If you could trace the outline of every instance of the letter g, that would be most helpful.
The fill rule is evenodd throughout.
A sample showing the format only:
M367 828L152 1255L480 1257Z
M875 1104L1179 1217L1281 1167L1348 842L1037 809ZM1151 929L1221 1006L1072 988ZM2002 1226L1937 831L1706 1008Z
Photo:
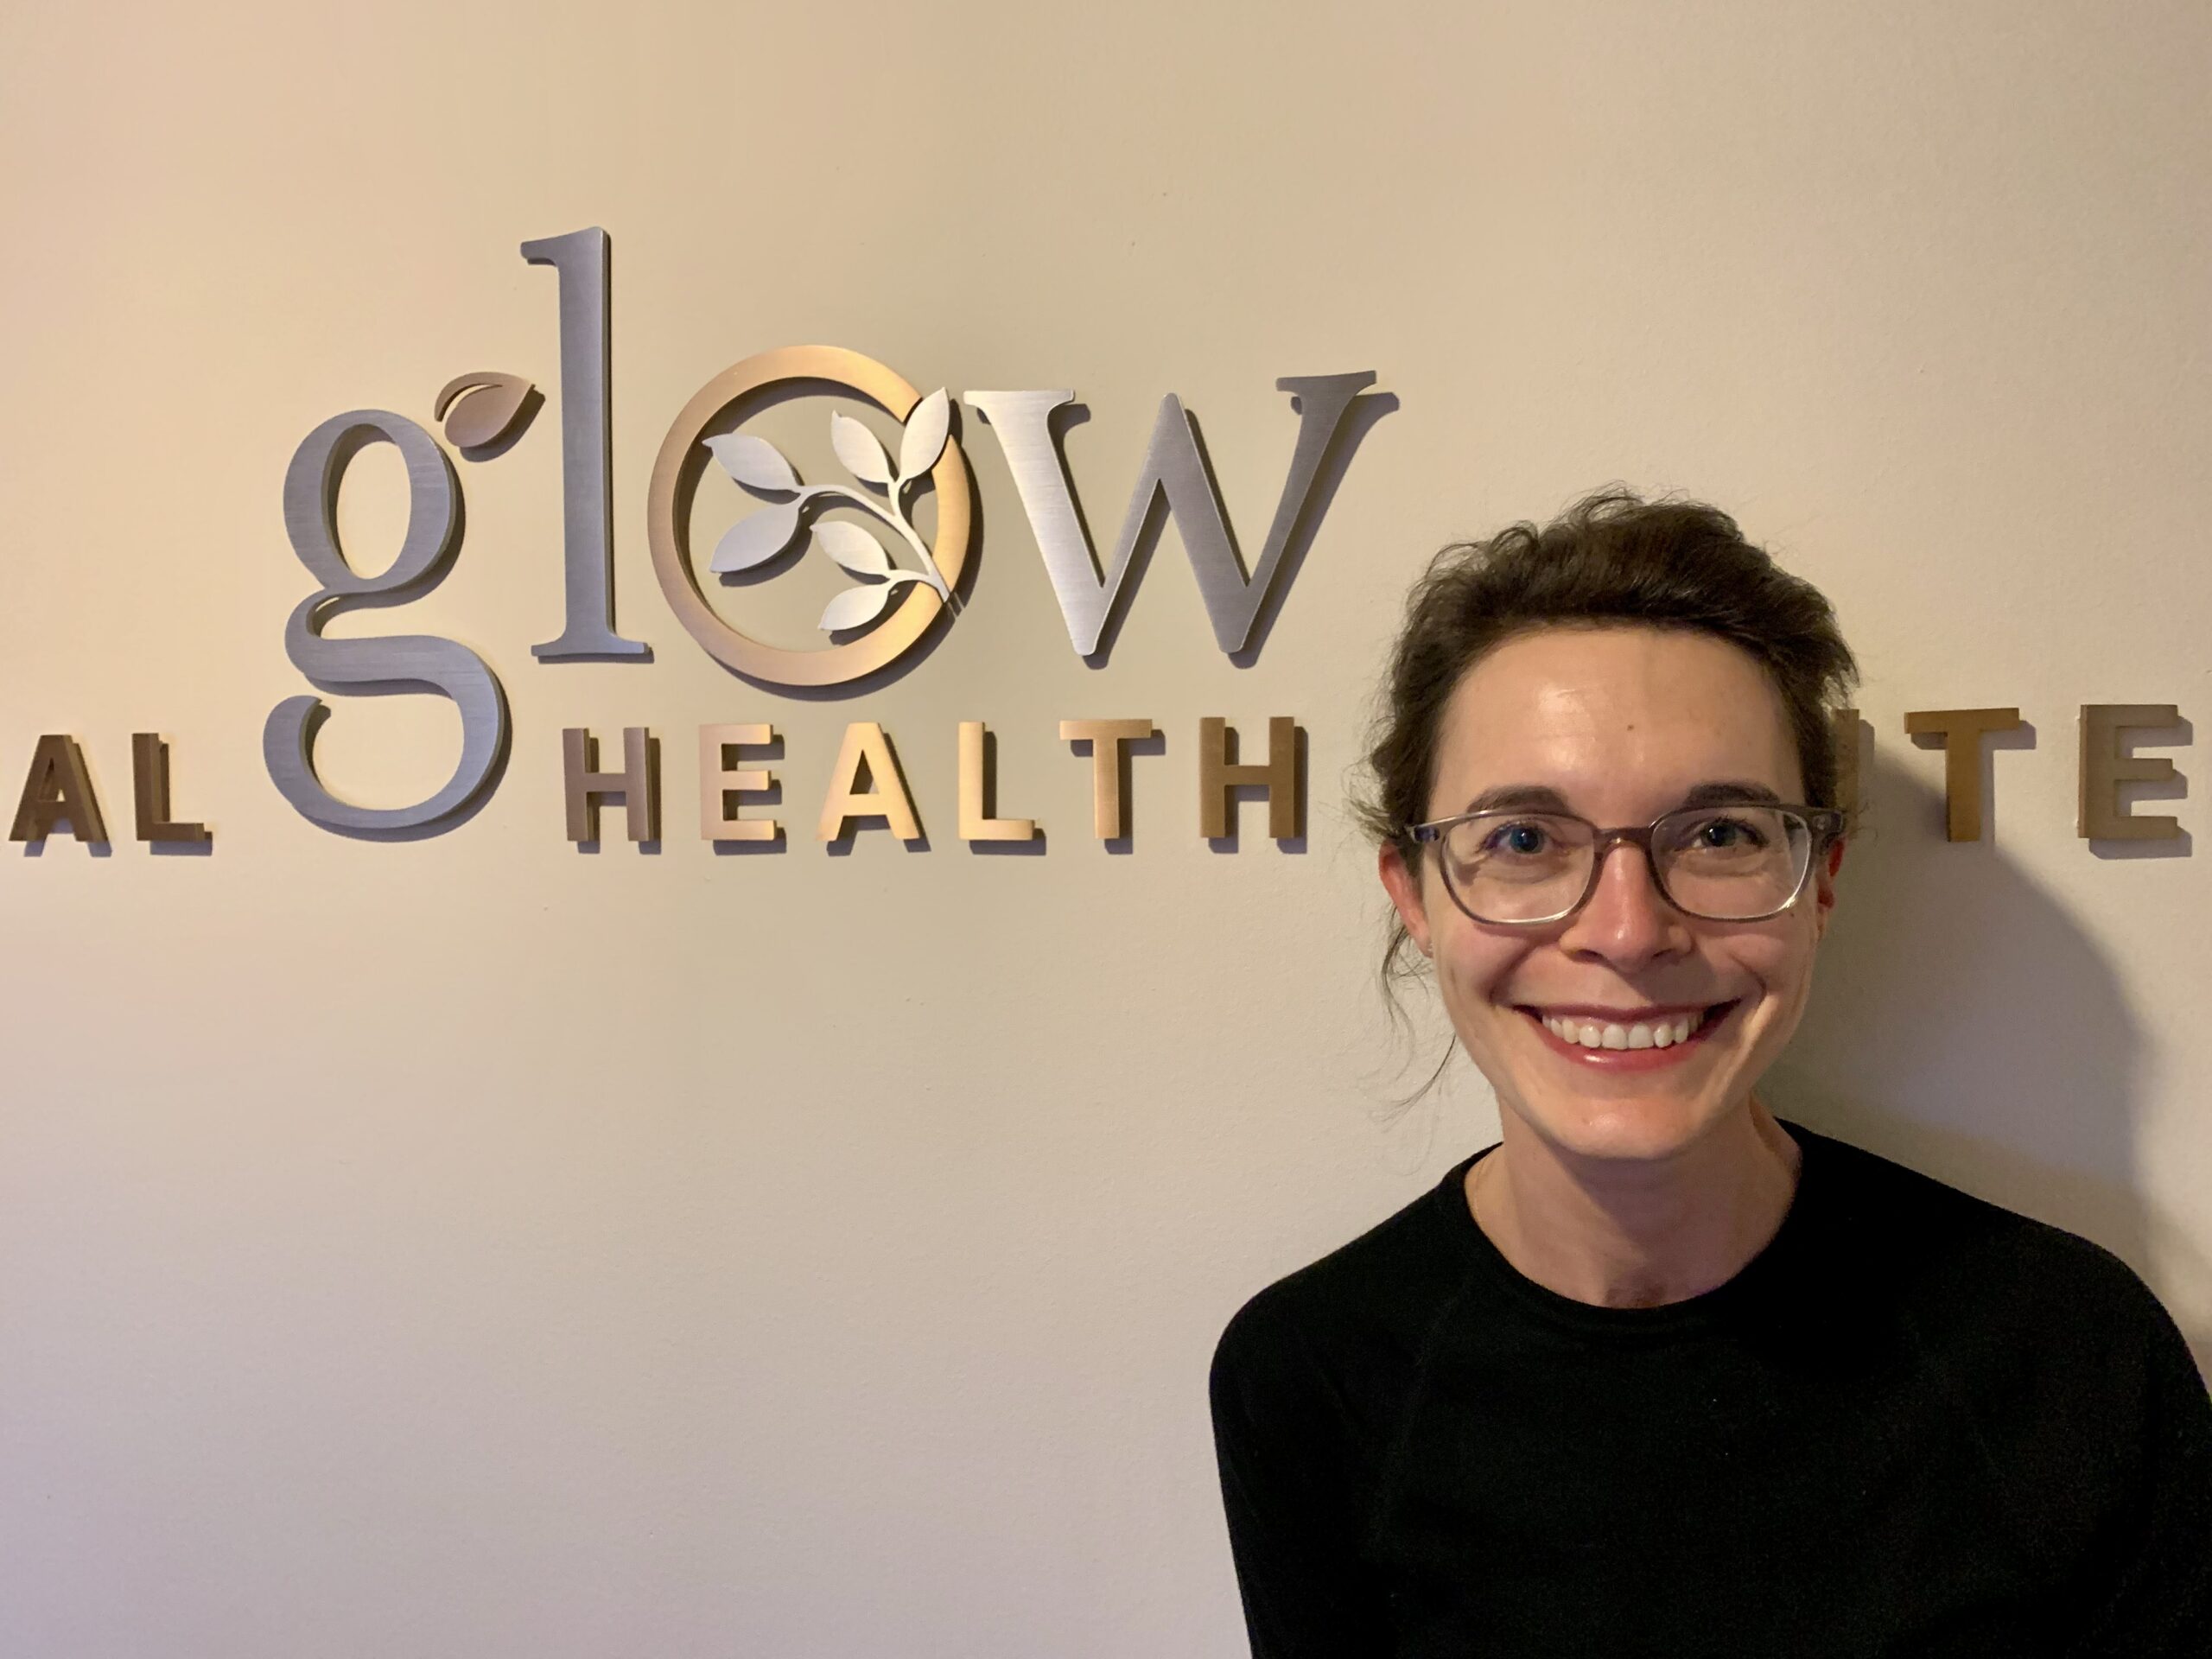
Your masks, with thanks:
M302 816L333 831L365 836L435 830L462 811L492 784L507 751L508 711L499 683L482 658L455 641L423 635L329 639L321 634L327 621L349 609L402 604L423 596L442 579L457 549L461 514L460 485L448 458L423 426L382 410L357 410L334 416L310 432L292 457L283 485L283 515L292 550L322 587L295 608L285 626L285 648L290 662L312 683L326 690L359 696L419 691L447 696L458 704L462 723L462 753L451 779L427 800L404 807L371 808L342 801L328 791L314 772L313 734L330 710L313 695L289 697L270 712L262 738L265 764L277 789ZM401 550L387 570L365 577L350 566L337 543L335 510L340 480L352 458L368 443L389 441L402 452L410 483L410 513Z

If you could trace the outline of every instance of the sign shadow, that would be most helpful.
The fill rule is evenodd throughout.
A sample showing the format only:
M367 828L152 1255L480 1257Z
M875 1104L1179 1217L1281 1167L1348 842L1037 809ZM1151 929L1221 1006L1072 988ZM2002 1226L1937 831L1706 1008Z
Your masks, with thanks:
M2107 954L2059 899L1989 839L1954 844L1942 839L1944 806L1937 793L1878 753L1864 777L1862 823L1847 846L1833 921L1820 953L1816 985L1802 1026L1762 1092L1781 1115L2106 1246L2158 1290L2187 1336L2200 1368L2212 1372L2212 1318L2179 1300L2188 1286L2212 1281L2212 1266L2144 1196L2139 1122L2145 1106L2146 1037Z

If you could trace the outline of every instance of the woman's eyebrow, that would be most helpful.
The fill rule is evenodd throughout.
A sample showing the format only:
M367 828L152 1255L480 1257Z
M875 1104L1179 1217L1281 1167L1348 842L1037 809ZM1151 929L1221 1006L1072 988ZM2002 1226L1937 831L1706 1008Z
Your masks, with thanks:
M1471 813L1508 808L1516 808L1559 813L1572 812L1561 793L1548 786L1522 784L1497 785L1480 792L1463 810Z
M1727 780L1702 783L1686 792L1681 804L1686 808L1728 804L1782 804L1780 796L1769 786L1745 780Z

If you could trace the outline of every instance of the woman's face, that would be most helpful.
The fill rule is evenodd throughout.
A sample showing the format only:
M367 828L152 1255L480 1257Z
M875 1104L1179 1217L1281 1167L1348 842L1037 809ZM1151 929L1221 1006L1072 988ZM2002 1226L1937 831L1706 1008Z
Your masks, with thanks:
M1431 855L1414 874L1389 847L1382 854L1382 879L1415 943L1433 958L1444 1005L1467 1052L1495 1087L1501 1109L1565 1153L1605 1159L1662 1159L1747 1106L1752 1088L1796 1027L1809 990L1815 946L1832 908L1840 844L1828 850L1793 908L1762 922L1720 923L1688 918L1661 897L1644 854L1625 844L1611 850L1586 905L1567 920L1534 928L1478 925L1453 904ZM1465 676L1445 711L1427 819L1450 817L1501 790L1556 795L1565 809L1604 829L1645 825L1701 789L1738 785L1794 804L1804 801L1799 764L1779 697L1757 662L1736 647L1705 634L1624 626L1541 631L1497 647ZM1565 1040L1544 1022L1657 1027L1689 1017L1689 1040L1615 1050Z

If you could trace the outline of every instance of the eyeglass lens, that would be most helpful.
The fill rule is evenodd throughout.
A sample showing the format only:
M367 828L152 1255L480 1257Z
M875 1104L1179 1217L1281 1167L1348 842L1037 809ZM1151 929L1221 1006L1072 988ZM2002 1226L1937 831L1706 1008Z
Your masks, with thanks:
M1764 918L1787 906L1802 885L1810 857L1811 827L1802 816L1783 809L1751 805L1689 809L1667 815L1654 827L1650 847L1655 876L1663 893L1683 912L1709 920L1737 920ZM1590 886L1599 832L1585 820L1566 816L1507 810L1474 815L1452 825L1441 840L1440 859L1445 880L1460 904L1476 918L1496 923L1556 919L1576 907Z

